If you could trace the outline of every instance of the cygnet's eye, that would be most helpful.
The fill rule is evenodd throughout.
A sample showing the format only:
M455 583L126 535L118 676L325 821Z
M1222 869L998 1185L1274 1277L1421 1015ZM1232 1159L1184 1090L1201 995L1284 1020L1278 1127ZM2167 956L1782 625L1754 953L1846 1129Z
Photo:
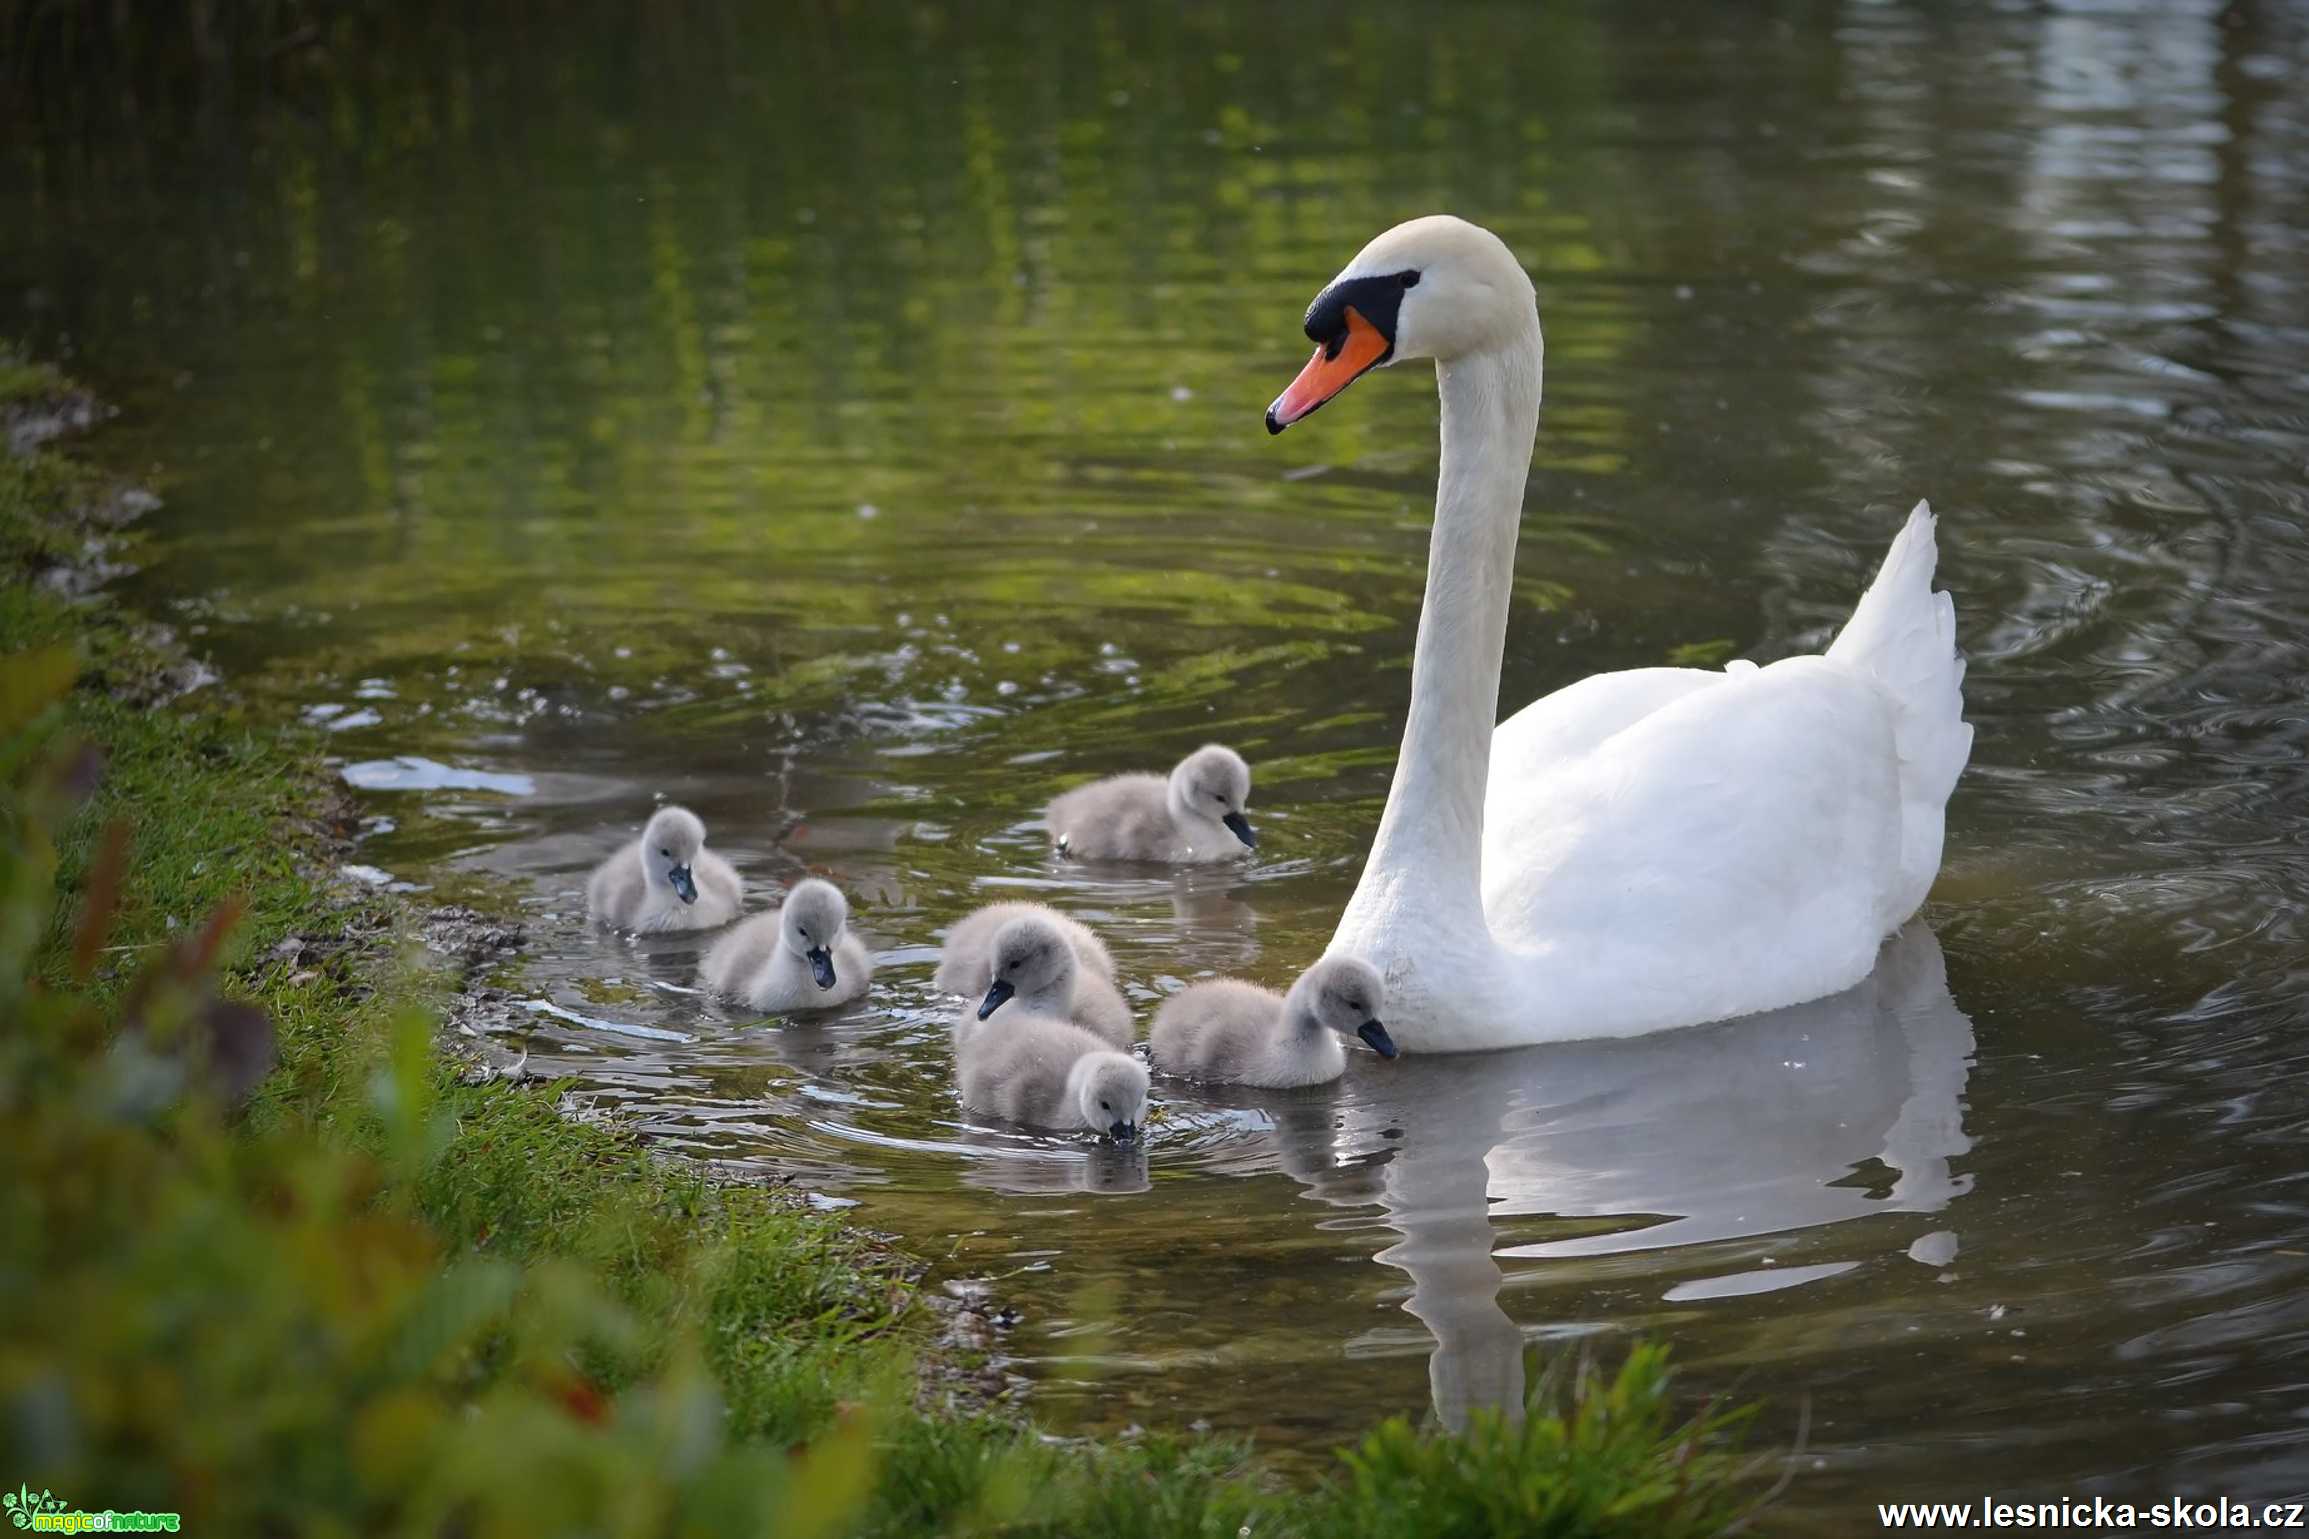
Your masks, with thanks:
M1111 1111L1110 1103L1103 1098L1099 1104L1102 1111Z
M662 857L672 859L672 851L668 848L661 848L660 853Z

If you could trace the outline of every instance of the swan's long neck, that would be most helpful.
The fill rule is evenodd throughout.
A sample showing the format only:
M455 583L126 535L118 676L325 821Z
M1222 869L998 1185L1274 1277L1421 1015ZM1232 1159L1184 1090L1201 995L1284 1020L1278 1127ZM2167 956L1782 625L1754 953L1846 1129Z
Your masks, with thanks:
M1442 455L1426 585L1413 662L1411 704L1395 777L1354 909L1370 900L1389 907L1406 886L1415 890L1430 922L1483 929L1480 864L1488 762L1496 719L1518 527L1537 423L1541 391L1541 342L1536 317L1527 336L1439 366Z

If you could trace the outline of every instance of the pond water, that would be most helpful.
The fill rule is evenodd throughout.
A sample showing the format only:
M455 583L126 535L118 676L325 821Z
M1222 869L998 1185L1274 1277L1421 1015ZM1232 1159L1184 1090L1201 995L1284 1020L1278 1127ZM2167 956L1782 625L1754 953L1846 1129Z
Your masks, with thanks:
M1282 3L1126 12L805 6L769 20L602 2L526 28L419 6L398 38L307 37L258 76L97 82L0 156L0 328L59 352L127 409L109 441L168 495L134 598L187 630L242 690L311 714L349 764L397 760L358 859L425 885L487 872L524 894L535 945L515 992L539 1006L507 1044L691 1154L798 1177L959 1276L993 1277L1024 1314L1009 1343L1056 1427L1221 1426L1297 1458L1398 1410L1453 1418L1519 1391L1523 1350L1664 1335L1699 1388L1767 1399L1766 1436L1807 1445L1785 1521L1843 1533L1868 1499L1998 1492L2295 1496L2309 1483L2309 1121L2302 914L2309 881L2309 9L2279 2L1528 9ZM953 1103L932 968L940 929L990 897L1040 896L1101 929L1142 1012L1186 978L1225 970L1280 984L1322 948L1377 821L1405 708L1436 454L1433 387L1413 369L1377 377L1279 440L1259 412L1302 361L1305 301L1379 227L1442 207L1498 228L1539 282L1550 362L1505 674L1509 708L1597 669L1817 649L1918 495L1937 505L1978 735L1933 901L1854 994L1765 1018L1621 1043L1378 1064L1316 1092L1227 1095L1171 1087L1136 1153L974 1124ZM765 1028L692 995L696 940L619 941L582 924L581 880L660 797L696 808L760 894L813 870L847 889L880 966L871 999L824 1023ZM1254 761L1257 861L1180 878L1056 864L1034 822L1052 792L1093 774L1161 765L1214 738Z

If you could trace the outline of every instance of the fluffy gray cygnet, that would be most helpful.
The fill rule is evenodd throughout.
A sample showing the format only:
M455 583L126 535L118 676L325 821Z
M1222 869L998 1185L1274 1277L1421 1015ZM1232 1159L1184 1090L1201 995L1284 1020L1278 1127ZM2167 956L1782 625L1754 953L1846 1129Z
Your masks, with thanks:
M1068 1022L1041 1016L998 1019L974 1031L957 1049L956 1082L963 1104L974 1111L1032 1127L1063 1130L1087 1129L1127 1140L1134 1136L1145 1109L1149 1078L1146 1068L1132 1055L1110 1049L1098 1036Z
M1087 860L1124 860L1187 864L1209 863L1243 856L1256 845L1256 835L1245 814L1252 779L1246 762L1232 749L1212 743L1187 756L1166 777L1148 773L1117 775L1061 794L1050 803L1044 815L1053 844L1064 855Z
M829 882L813 878L796 883L779 909L752 916L712 944L699 966L706 987L764 1013L780 1014L831 1008L858 998L866 991L873 968L862 941L847 928L848 904L842 893Z
M1091 1031L1108 1047L1126 1051L1135 1039L1135 1025L1129 1006L1111 983L1083 968L1069 934L1047 914L1027 912L1006 922L993 936L987 986L978 1001L965 1003L953 1024L956 1046L990 1021L998 1024L1014 1015L1065 1020Z
M981 1016L976 1013L996 984L996 940L1012 923L1032 918L1044 928L1039 933L1061 935L1073 953L1075 964L1071 981L1059 982L1056 961L1045 959L1031 1011L1070 1019L1108 1039L1116 1047L1127 1047L1136 1033L1128 1007L1115 986L1115 966L1106 945L1084 925L1041 904L1014 901L989 905L964 918L947 934L934 986L943 993L962 995L970 1002L954 1025L957 1044ZM1018 991L1021 979L1013 976L1010 997Z
M1216 979L1193 984L1168 998L1157 1010L1150 1033L1150 1057L1162 1072L1190 1078L1268 1088L1287 1088L1326 1083L1345 1072L1345 1038L1358 1037L1383 1057L1394 1058L1397 1050L1379 1019L1384 986L1377 970L1350 957L1326 957L1305 970L1286 996L1240 980Z
M742 881L727 861L705 849L705 825L684 807L666 806L652 815L641 836L598 865L587 883L587 908L592 918L622 930L649 933L715 928L736 918L742 906Z

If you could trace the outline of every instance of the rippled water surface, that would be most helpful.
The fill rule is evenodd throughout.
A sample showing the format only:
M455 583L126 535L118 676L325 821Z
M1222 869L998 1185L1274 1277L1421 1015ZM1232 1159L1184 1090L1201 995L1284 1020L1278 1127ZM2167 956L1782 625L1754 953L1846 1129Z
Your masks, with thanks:
M2302 1043L2309 718L2309 9L2268 0L2124 5L1639 7L1296 5L1123 12L807 6L771 21L604 4L532 28L416 23L398 41L294 50L261 79L89 93L4 156L0 323L72 358L127 409L109 441L169 496L136 598L191 633L240 688L311 713L349 764L410 758L376 791L361 860L418 883L510 878L537 943L513 993L537 1004L506 1042L688 1152L799 1177L959 1275L992 1276L1025 1313L1012 1344L1054 1424L1252 1429L1273 1450L1318 1449L1389 1411L1460 1413L1518 1389L1521 1345L1664 1334L1701 1387L1768 1397L1770 1437L1810 1442L1789 1510L1840 1533L1863 1497L2018 1492L2296 1494L2309 1483L2309 1102ZM1435 459L1433 388L1410 368L1373 379L1283 439L1258 414L1303 358L1299 310L1376 228L1439 207L1493 224L1539 280L1550 365L1505 676L1509 707L1597 669L1816 649L1917 495L1938 506L1978 736L1933 902L1854 994L1766 1018L1630 1042L1379 1065L1316 1092L1229 1095L1170 1088L1138 1153L975 1125L953 1105L932 967L941 927L989 897L1038 895L1098 925L1138 1006L1214 970L1282 983L1322 947L1377 820L1405 707ZM609 938L580 922L582 876L664 797L695 807L760 895L813 870L848 889L881 968L870 1000L820 1024L765 1028L690 994L698 942ZM1055 864L1034 822L1055 789L1221 738L1256 764L1257 863L1181 878Z

